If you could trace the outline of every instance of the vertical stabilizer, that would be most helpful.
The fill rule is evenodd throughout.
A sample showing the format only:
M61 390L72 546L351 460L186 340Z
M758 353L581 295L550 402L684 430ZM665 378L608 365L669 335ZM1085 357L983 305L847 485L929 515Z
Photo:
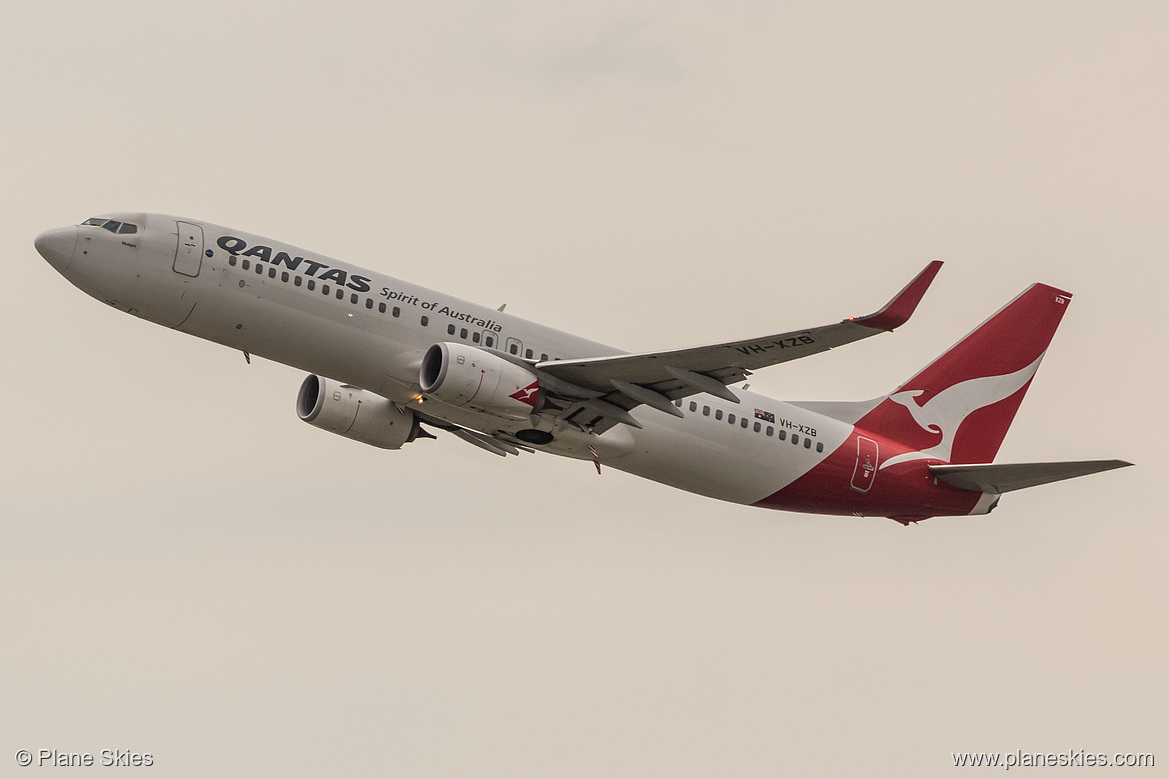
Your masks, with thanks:
M1035 283L936 360L888 396L857 421L857 426L908 446L943 461L955 463L990 463L996 454L1071 299L1070 294L1047 285Z

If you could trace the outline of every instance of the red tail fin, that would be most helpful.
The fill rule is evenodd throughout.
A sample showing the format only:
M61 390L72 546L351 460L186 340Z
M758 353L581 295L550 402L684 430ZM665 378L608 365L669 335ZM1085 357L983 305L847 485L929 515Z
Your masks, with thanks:
M1071 299L1070 294L1043 284L1034 284L857 421L857 426L910 446L940 460L956 463L992 462Z

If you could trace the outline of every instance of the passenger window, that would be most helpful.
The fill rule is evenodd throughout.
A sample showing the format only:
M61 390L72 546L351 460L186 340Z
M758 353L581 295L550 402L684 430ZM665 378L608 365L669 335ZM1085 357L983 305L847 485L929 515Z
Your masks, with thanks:
M465 327L460 330L460 338L465 340L468 336L468 331Z
M494 346L494 337L489 334L486 338L486 346L490 348Z
M359 302L359 298L357 294L351 294L350 300L351 304L355 305Z
M761 431L761 423L759 422L755 422L753 426L753 431L757 433Z
M812 443L810 438L805 437L804 442L804 448L806 449L810 449L811 447L811 443Z
M769 425L766 429L766 435L770 437L774 434L774 427Z
M748 428L749 421L746 417L742 417L740 420L740 426L744 429Z
M104 229L108 230L112 233L117 233L120 226L121 226L121 222L113 220L109 220L103 225Z
M817 442L816 447L817 454L818 453L822 453L824 449L824 446L822 442Z
M477 344L481 341L481 334L477 331L472 333L472 341Z
M311 279L309 279L307 283L307 289L311 291L315 289L315 280Z
M786 431L782 429L780 429L778 433L778 438L781 442L782 441L786 439Z
M529 348L525 351L525 357L530 360L533 356L533 350Z
M299 276L295 276L293 280L294 286L299 287L302 285L302 277Z
M117 234L133 234L137 232L137 226L132 224L127 223L123 223L119 229Z
M281 273L281 281L285 283L289 282L289 273L285 271Z
M721 409L717 409L715 413L715 416L716 420L722 420L724 415L723 411Z
M704 416L709 416L710 414L710 407L708 406L704 406L703 408L703 412L702 412Z
M269 277L274 279L276 276L276 268L274 267L270 267L268 273Z
M689 410L694 413L697 409L697 403L692 401L689 404Z
M546 361L549 359L548 354L542 352L540 360L542 361Z
M395 317L399 317L400 315L400 308L395 306L392 310L392 316ZM383 303L383 308L381 309L384 313L384 305Z
M516 344L512 344L509 350L512 355L516 355L518 352L518 348Z
M428 326L428 322L429 322L428 316L424 315L422 315L420 321L421 325L424 327Z
M736 415L732 413L728 415L728 420L729 424L734 424L736 420Z
M330 291L330 286L327 284L322 284L321 289L323 295L329 295Z
M374 301L370 298L367 298L366 301L365 307L368 309L372 309Z
M255 273L258 275L262 275L264 270L263 265L258 262L255 266Z
M378 307L379 313L383 313L383 315L386 311L386 304L383 302L379 302Z
M340 300L344 300L344 293L345 295L344 288L338 287L336 291L336 299Z
M799 437L797 434L793 434L791 438L791 443L792 441L793 445L798 445L799 441Z
M448 335L454 335L456 329L454 325L450 324L447 329Z
M676 407L681 408L683 403L684 402L680 399L679 399L674 402L674 403Z
M237 259L234 255L230 255L228 259L228 264L231 266L235 266L237 263Z
M250 266L250 261L247 259L243 259L242 262L241 266L244 271L249 270Z

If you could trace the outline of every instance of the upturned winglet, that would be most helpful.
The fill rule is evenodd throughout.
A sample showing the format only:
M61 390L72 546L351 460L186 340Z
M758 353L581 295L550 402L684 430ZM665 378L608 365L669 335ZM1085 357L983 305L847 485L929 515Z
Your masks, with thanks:
M854 323L881 330L891 331L905 323L911 316L943 264L942 260L933 260L905 287L877 312L870 315L851 319Z

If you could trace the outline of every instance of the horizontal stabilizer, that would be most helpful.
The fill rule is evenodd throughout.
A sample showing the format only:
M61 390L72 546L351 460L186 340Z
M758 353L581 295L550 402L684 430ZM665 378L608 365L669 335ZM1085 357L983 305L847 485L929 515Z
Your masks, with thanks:
M963 489L998 494L1128 466L1133 464L1119 459L1088 461L1010 464L979 464L935 465L929 467L930 472L940 480Z

